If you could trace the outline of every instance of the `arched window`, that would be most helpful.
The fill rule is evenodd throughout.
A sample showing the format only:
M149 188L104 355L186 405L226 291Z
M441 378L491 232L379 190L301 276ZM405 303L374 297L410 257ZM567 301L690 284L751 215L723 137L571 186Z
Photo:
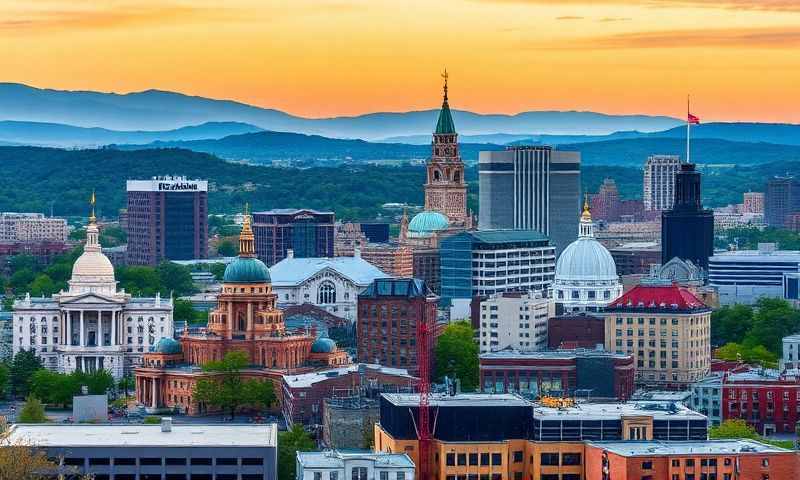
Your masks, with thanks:
M318 295L317 304L331 304L336 303L336 288L334 284L330 281L324 281L320 286L318 290Z
M434 170L434 174L433 174L435 182L441 180L441 172L438 170Z
M461 176L459 171L455 171L453 175L453 181L458 183L459 182L461 181Z

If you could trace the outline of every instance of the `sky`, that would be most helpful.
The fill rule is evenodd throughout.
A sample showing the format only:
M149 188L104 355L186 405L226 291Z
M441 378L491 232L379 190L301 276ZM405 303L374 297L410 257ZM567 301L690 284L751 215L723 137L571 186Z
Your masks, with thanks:
M0 81L23 83L44 88L130 92L153 88L209 97L231 99L309 117L353 115L377 111L403 111L436 108L441 102L441 70L449 71L451 106L482 113L513 113L530 110L589 110L601 112L685 116L687 94L691 94L693 112L704 120L800 122L800 0L328 0L35 0L0 0Z

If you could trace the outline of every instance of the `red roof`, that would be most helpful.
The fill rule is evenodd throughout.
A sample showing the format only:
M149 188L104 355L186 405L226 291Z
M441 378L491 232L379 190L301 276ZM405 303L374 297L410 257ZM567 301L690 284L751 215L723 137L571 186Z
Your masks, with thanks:
M676 310L694 310L707 308L707 306L694 295L686 289L676 284L667 286L663 285L638 285L620 297L609 305L607 309L627 309L625 308Z

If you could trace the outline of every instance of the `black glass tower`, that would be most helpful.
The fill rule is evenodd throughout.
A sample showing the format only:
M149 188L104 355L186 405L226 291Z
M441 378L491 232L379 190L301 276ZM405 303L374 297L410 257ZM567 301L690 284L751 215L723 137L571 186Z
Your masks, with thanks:
M701 180L700 173L695 170L695 165L690 163L684 163L676 175L675 196L673 209L662 212L662 230L661 234L662 252L662 264L676 257L685 260L689 260L698 266L707 269L709 256L713 255L714 224L713 211L703 209L701 199Z

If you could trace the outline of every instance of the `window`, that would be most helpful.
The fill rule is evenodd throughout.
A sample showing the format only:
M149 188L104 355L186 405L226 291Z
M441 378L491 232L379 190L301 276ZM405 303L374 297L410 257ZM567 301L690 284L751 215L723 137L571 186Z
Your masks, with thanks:
M136 459L134 458L114 458L114 465L136 465Z
M449 466L455 466L455 454L453 453L447 453L446 456L446 465Z
M251 466L258 465L263 465L263 458L258 457L254 457L252 458L242 458L242 465L247 465Z
M559 465L559 453L542 453L540 456L540 464L544 466L555 466Z
M679 467L680 465L680 459L673 459L671 463L673 467Z
M313 475L313 479L316 480L322 480L322 473L320 472L314 472Z
M466 454L464 453L459 453L457 456L457 465L460 466L465 466L467 463L466 458Z
M89 461L89 465L110 465L110 458L90 458Z
M476 453L469 453L468 456L468 462L470 466L477 466L478 464L478 454Z
M502 465L502 455L499 453L492 453L491 456L491 460L492 466L498 466Z
M397 472L396 476L396 480L405 480L405 472ZM332 478L331 476L331 480L334 480L333 476ZM331 472L334 473L336 472Z
M513 463L521 463L524 461L523 452L524 451L514 451L513 454Z
M645 470L652 470L652 460L647 460L642 462L642 469Z
M165 460L165 464L169 466L182 465L186 465L186 458L166 458Z
M330 480L338 480L338 472L334 471L332 472L330 472L329 476Z
M489 464L489 460L490 458L489 453L481 453L480 456L480 465L483 466L488 466Z
M562 465L581 465L581 453L564 453L561 458L562 462Z
M381 471L380 473L379 471L379 476L380 480L389 480L389 476L387 471Z
M320 286L318 290L318 300L317 300L319 304L331 304L336 303L336 288L334 284L330 281L326 279Z
M65 465L72 466L84 466L84 458L64 458L63 464Z
M354 467L351 471L351 480L367 480L367 468L365 467Z
M238 460L235 458L217 458L216 461L216 465L229 465L234 466L238 464Z
M193 465L212 465L212 459L210 458L191 458L190 460L190 464Z
M762 465L762 467L768 467L769 465L769 459L767 458L763 458L761 463Z
M145 457L147 458L140 458L140 465L147 466L158 466L162 465L162 459L160 458L149 458Z

